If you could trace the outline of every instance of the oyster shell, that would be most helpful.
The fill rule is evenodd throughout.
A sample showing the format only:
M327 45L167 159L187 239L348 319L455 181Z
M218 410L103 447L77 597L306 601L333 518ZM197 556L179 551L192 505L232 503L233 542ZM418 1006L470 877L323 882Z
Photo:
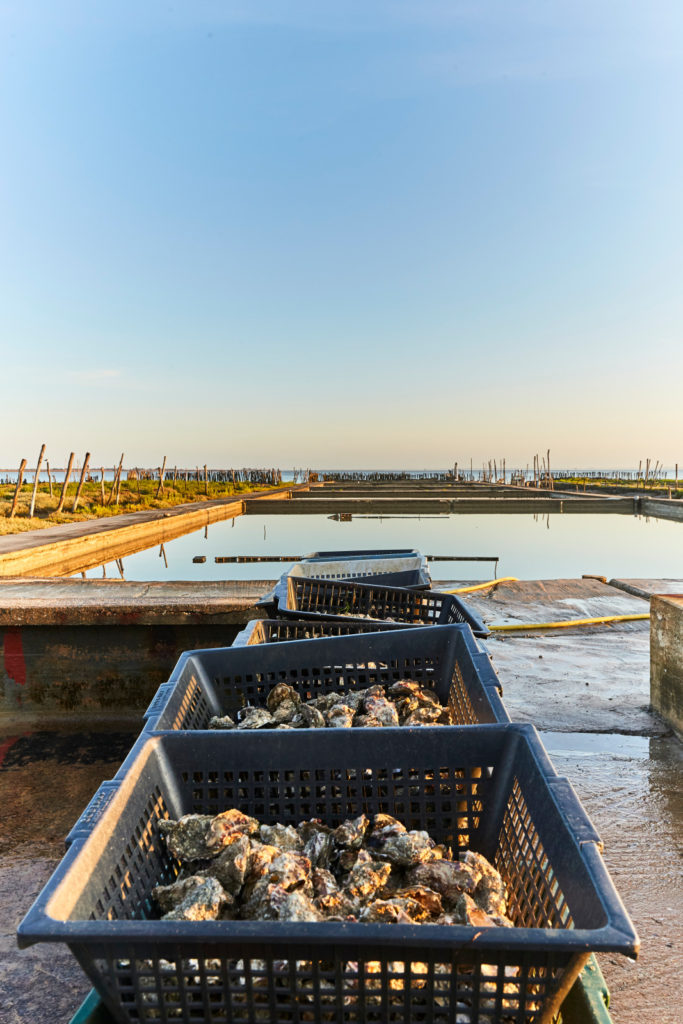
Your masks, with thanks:
M386 838L378 847L377 856L381 859L386 860L398 867L407 868L419 863L431 860L434 849L436 844L425 831L412 831Z
M298 705L301 701L300 696L294 688L283 682L275 685L268 694L266 701L267 709L273 713L281 704L285 703Z
M207 845L210 851L210 855L214 855L224 847L229 845L241 835L252 835L259 831L260 826L258 821L236 809L232 808L215 816L212 820L206 836Z
M426 887L438 893L443 899L444 906L449 909L464 891L472 895L480 879L479 874L468 865L460 862L442 859L414 865L406 875L406 880L410 885Z
M303 849L303 841L296 829L292 826L285 826L280 824L268 825L261 824L259 834L263 843L277 847L284 851L290 851L301 852Z
M228 845L223 849L206 870L208 874L217 879L226 892L234 895L242 888L251 862L252 854L252 842L246 834L240 834Z
M365 814L361 814L356 819L348 819L332 831L331 835L336 846L345 847L349 847L358 849L362 846L369 824L369 820Z
M396 706L384 696L377 695L373 695L366 698L364 702L364 708L367 716L375 719L384 727L399 726L399 718Z
M325 726L325 720L321 711L309 704L301 704L297 709L297 711L292 720L291 724L296 728L321 728Z
M206 843L213 817L209 815L188 814L177 820L170 819L160 820L158 825L160 833L164 837L167 848L171 854L179 860L185 862L211 858L218 853L218 849L213 849Z
M229 916L234 904L233 898L225 892L220 884L214 877L198 879L198 884L188 890L182 900L175 905L173 909L163 915L163 920L187 921L196 921L215 920L221 917Z
M354 711L346 704L339 703L332 706L324 715L325 722L328 727L337 728L351 728L353 723Z
M209 729L220 729L227 730L236 728L236 724L230 716L227 715L223 716L214 716L210 718L208 725Z
M273 726L273 716L267 709L255 707L247 707L241 710L238 723L236 728L239 730L254 730Z

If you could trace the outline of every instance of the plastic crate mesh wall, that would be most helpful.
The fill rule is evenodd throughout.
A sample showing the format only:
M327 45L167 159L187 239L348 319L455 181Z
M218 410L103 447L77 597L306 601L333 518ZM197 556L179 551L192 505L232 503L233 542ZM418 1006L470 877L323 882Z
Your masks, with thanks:
M463 675L460 665L456 661L449 699L449 707L451 712L452 724L463 725L477 724L480 720L474 709Z
M366 626L360 623L346 624L338 622L316 622L312 620L305 624L299 623L290 623L285 619L275 623L260 623L255 628L250 639L250 643L263 643L307 639L322 637L350 635L359 632L371 632L374 627L371 622Z
M192 674L188 680L178 708L170 728L179 729L197 729L206 728L212 713L204 691L196 676Z
M254 672L216 675L212 681L224 715L249 705L265 706L267 695L277 683L284 682L293 687L305 701L327 693L336 693L365 688L379 683L390 684L402 679L412 679L433 690L435 686L435 676L441 663L440 655L416 655L397 657L384 662L361 661L354 665L347 662L342 665L308 665ZM191 729L206 728L212 713L209 702L196 676L191 675L171 728ZM462 674L458 669L453 677L460 694L449 702L454 718L454 724L468 724L476 719L467 695ZM458 717L467 704L469 717L462 720Z
M464 617L454 601L449 600L449 596L433 592L418 592L377 587L356 588L332 581L309 580L290 577L295 609L304 612L312 612L335 615L368 616L381 619L428 624L435 623L447 624L464 621ZM442 612L445 603L449 609L446 622L442 622Z
M546 995L546 979L539 976L532 954L512 959L491 954L481 963L466 954L449 956L415 948L409 957L371 959L361 954L352 960L323 959L309 947L288 958L284 951L282 957L193 956L190 947L176 946L160 957L141 949L135 958L104 956L96 958L96 969L122 1009L117 1018L124 1021L164 1022L180 1020L189 1024L304 1024L480 1024L532 1024ZM553 975L562 970L561 958L550 954L548 972Z
M530 1024L537 1018L550 983L554 984L571 957L561 952L534 953L501 949L428 950L423 947L355 947L352 958L338 946L282 946L272 939L272 922L269 937L260 945L259 956L250 958L228 938L211 950L205 936L196 947L187 941L161 945L144 938L133 947L72 946L74 953L109 998L109 1004L118 1020L229 1024L304 1024L423 1024ZM451 843L455 849L469 846L492 790L494 769L486 765L458 768L436 765L431 769L339 768L226 771L201 769L181 772L177 781L185 796L184 813L216 813L234 805L265 821L295 823L314 816L333 824L360 811L393 813L411 828L426 828L437 840ZM511 892L511 913L516 923L567 927L569 920L562 894L530 818L517 780L509 797L496 860ZM149 892L154 885L174 878L179 866L168 857L155 824L168 813L158 786L151 793L116 868L103 889L92 918L150 917Z

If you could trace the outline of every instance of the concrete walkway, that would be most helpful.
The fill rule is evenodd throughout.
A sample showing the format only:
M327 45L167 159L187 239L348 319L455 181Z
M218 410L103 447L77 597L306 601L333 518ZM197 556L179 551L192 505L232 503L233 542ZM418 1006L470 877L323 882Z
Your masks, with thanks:
M184 624L188 622L219 621L228 613L248 610L251 617L259 617L254 605L262 595L273 588L275 580L264 580L137 582L117 580L19 578L0 581L0 625L18 628L28 626L64 626ZM242 623L243 615L233 621Z

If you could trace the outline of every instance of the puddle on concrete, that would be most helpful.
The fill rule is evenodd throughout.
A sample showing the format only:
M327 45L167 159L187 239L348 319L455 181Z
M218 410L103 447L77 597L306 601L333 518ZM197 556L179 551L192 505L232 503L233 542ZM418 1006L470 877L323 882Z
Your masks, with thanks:
M551 757L584 758L610 756L615 760L626 760L648 758L650 741L648 737L616 734L612 733L571 733L542 731L541 736L547 751Z
M680 979L683 968L683 924L681 920L683 893L681 874L683 851L683 745L674 736L650 737L597 734L543 732L541 736L558 773L569 778L605 843L603 857L618 891L639 932L642 948L636 963L604 953L598 957L612 995L611 1011L615 1024L673 1024L680 1019Z
M426 554L499 557L498 575L513 575L523 579L543 579L580 576L588 572L613 577L683 577L683 549L680 523L623 515L535 514L354 517L345 523L324 515L302 514L267 516L245 515L195 532L121 559L126 580L180 580L259 579L278 577L292 563L264 562L249 564L215 563L216 555L299 555L319 549L416 547ZM435 579L490 579L494 574L494 563L433 562L430 568ZM120 578L120 566L114 561L104 566L108 578ZM88 571L87 577L102 578L101 567ZM205 556L205 563L193 563L194 556Z

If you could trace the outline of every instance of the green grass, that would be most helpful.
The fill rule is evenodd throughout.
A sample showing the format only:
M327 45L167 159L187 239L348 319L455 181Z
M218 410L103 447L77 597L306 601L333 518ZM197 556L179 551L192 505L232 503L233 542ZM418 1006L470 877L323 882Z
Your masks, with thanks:
M164 493L157 498L158 480L122 480L118 506L115 497L109 505L112 483L105 481L105 502L102 501L100 481L84 483L76 513L71 512L78 485L76 481L69 484L63 510L55 513L61 492L61 483L54 485L51 498L48 483L40 483L37 490L34 517L28 517L33 487L32 482L22 485L14 517L9 519L16 484L0 484L0 535L29 531L63 523L93 519L149 509L164 509L190 502L197 502L242 495L250 492L274 489L272 486L242 482L209 482L206 489L204 481L177 481L174 487L172 479L164 481Z

